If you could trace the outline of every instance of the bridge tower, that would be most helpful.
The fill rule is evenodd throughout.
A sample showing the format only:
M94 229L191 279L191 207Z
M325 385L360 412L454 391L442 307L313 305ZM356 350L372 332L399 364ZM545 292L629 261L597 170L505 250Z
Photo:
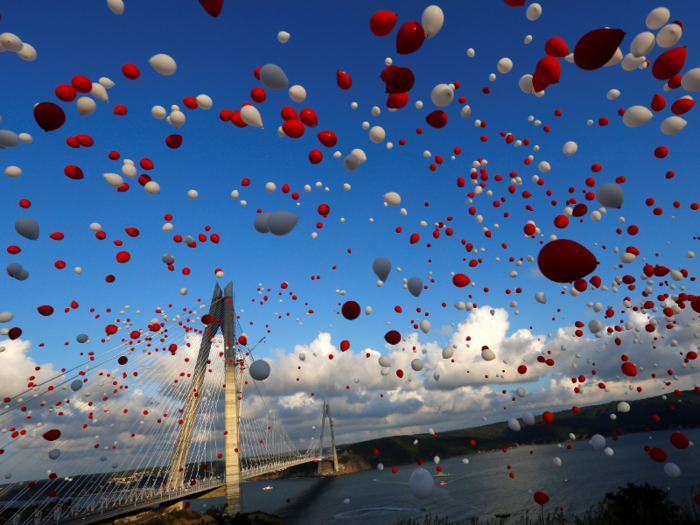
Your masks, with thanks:
M323 442L325 427L326 417L328 417L330 427L331 441L333 456L333 472L338 472L338 464L334 433L334 421L331 415L330 406L330 401L324 401L322 423L320 441L320 451L323 455ZM319 475L323 473L323 460L321 459L318 463L318 470L317 472Z
M236 353L235 344L237 340L235 314L235 306L232 289L232 281L225 288L223 294L217 282L208 312L215 320L208 325L207 333L202 339L192 381L192 390L188 395L182 418L183 422L178 433L168 474L168 485L170 490L180 488L184 481L184 470L190 446L201 397L198 395L204 380L212 342L218 330L221 330L224 339L225 375L225 427L227 431L225 443L225 465L227 513L233 515L241 511L241 474L239 450L240 424L240 408L241 392L236 380Z

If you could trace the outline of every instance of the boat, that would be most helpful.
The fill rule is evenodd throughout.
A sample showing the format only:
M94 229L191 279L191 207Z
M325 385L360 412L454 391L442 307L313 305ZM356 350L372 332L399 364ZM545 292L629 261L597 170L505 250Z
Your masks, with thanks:
M566 479L565 478L564 482L568 482L570 480Z
M270 490L274 488L272 486L268 486L266 487L265 487L261 490Z
M498 518L506 518L510 517L510 514L498 514L494 516Z
M446 473L440 472L438 473L433 475L433 477L448 477L452 475L450 473Z
M447 483L445 482L444 481L440 483L440 486L443 486Z

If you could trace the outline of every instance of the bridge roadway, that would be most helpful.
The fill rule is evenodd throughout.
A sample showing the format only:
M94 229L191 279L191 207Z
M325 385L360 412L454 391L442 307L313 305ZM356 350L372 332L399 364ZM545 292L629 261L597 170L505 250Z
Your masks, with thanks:
M74 507L67 512L51 513L41 518L32 518L21 523L21 525L59 524L64 525L85 525L115 519L124 514L129 514L139 510L146 510L157 505L169 502L174 502L216 489L225 485L225 479L214 479L198 482L192 486L183 486L172 491L160 490L152 488L139 490L130 494L121 494L114 500L104 500L100 503L90 504L82 508ZM330 458L320 457L307 457L289 461L285 461L269 464L252 469L242 470L241 475L242 479L250 479L268 473L272 473L305 463ZM12 520L13 525L20 525L19 520Z

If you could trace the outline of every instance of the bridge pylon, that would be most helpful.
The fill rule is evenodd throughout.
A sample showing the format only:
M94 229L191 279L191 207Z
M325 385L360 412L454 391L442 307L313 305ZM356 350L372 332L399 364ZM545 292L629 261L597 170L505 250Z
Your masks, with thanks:
M324 402L320 442L320 453L323 454L323 442L325 427L326 417L328 418L330 429L332 450L333 454L333 472L338 472L338 464L334 433L334 421L331 415L330 406L330 402L326 400ZM319 460L317 472L320 476L323 472L323 460Z
M184 471L201 397L199 393L203 384L213 339L219 329L224 337L225 379L225 428L227 432L225 439L225 465L227 513L233 515L241 511L241 471L239 450L240 426L240 403L242 394L236 380L237 364L235 345L237 341L235 315L235 306L232 289L232 281L225 288L223 294L217 282L208 313L215 320L207 326L207 332L203 335L192 381L192 389L188 395L182 418L183 422L177 436L167 482L170 490L175 490L181 487L184 481Z

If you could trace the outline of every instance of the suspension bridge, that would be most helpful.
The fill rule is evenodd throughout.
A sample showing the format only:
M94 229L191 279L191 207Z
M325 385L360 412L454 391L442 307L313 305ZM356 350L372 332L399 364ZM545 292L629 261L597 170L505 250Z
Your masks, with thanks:
M185 499L224 492L229 515L241 512L241 482L308 462L318 462L318 475L323 473L324 460L338 470L330 405L324 401L320 439L312 439L305 451L299 452L285 430L262 380L252 378L253 349L242 332L236 311L231 282L222 292L217 283L207 314L201 316L205 303L172 316L160 307L146 329L136 330L127 310L119 311L120 318L107 325L105 343L117 338L117 345L101 353L87 352L87 362L56 374L30 376L26 391L4 396L4 406L0 411L0 483L0 520L16 525L92 523L107 521L158 505L180 503ZM330 447L323 446L326 419L331 429Z

